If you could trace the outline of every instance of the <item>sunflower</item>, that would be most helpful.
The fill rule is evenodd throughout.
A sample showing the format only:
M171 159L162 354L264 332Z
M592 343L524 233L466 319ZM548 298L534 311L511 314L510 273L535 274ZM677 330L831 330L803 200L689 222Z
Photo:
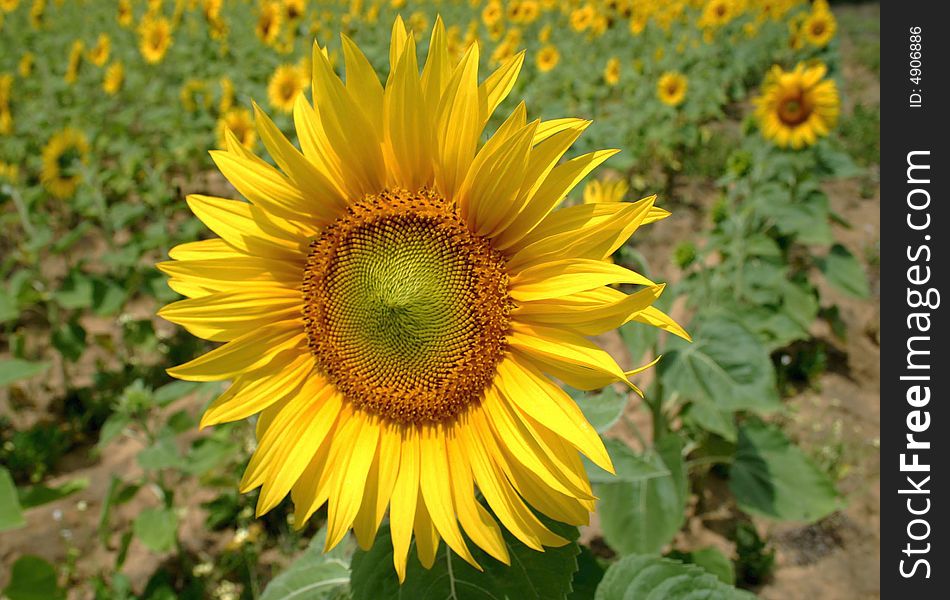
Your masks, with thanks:
M704 6L702 13L699 20L699 26L707 28L718 28L723 26L730 22L737 14L737 8L735 0L708 0Z
M569 22L572 29L577 32L582 32L591 26L596 16L596 9L590 4L586 4L582 7L580 7L573 10L570 15Z
M0 11L7 13L13 12L18 7L20 0L0 0Z
M81 67L84 48L84 43L80 40L75 40L71 47L64 79L69 84L73 84L77 79L80 67Z
M264 43L269 45L276 42L281 30L283 11L281 6L277 1L266 2L261 5L255 30L257 37Z
M42 152L42 167L40 177L43 186L55 197L59 199L67 199L73 195L81 179L81 174L78 170L80 164L88 162L89 144L84 134L79 130L68 127L53 135L47 143Z
M11 184L16 182L19 176L19 169L18 165L11 163L6 163L0 160L0 184L5 182Z
M116 95L121 88L124 81L124 68L122 62L113 62L106 70L103 82L103 90L109 95Z
M779 65L774 66L765 79L761 95L756 100L756 113L763 135L781 147L791 147L796 149L816 143L818 137L827 135L836 122L839 114L840 105L836 84L832 79L825 79L827 68L824 64L810 66L800 63L791 71L785 71Z
M615 86L620 82L621 68L621 64L619 58L615 57L611 57L607 62L603 74L604 81L610 86Z
M133 12L131 0L119 0L117 8L117 13L116 18L121 27L129 27L133 21Z
M231 108L218 119L216 131L218 148L229 148L228 142L229 132L240 145L247 149L252 149L256 143L257 137L250 111L243 108Z
M668 216L650 197L635 203L592 204L554 210L573 187L616 151L597 151L557 164L590 122L577 119L529 122L522 102L485 143L480 142L487 121L513 87L525 55L520 52L478 85L479 48L473 44L457 63L448 54L444 26L437 19L421 77L413 38L398 17L392 32L389 78L384 88L360 49L345 36L346 84L337 77L323 51L313 48L313 106L298 94L294 114L301 153L258 108L256 126L279 170L250 153L230 134L226 150L211 153L222 173L249 202L190 195L191 210L222 238L179 245L159 268L170 276L169 286L189 298L163 308L160 315L201 337L226 344L168 373L192 381L233 380L231 387L203 414L202 427L257 415L257 445L240 486L244 492L260 487L257 514L268 512L290 493L295 506L295 525L301 528L320 506L328 504L326 548L335 547L352 527L361 546L369 549L388 506L396 572L402 581L413 531L421 564L431 567L441 538L458 555L475 565L465 538L506 564L510 559L496 518L519 539L536 550L567 543L541 522L530 507L566 523L586 524L595 502L578 450L609 471L613 466L600 438L574 402L549 376L581 389L597 389L618 380L636 390L628 372L588 338L635 319L686 335L670 318L650 305L664 287L606 260L640 225ZM615 282L646 286L630 296L606 286Z
M669 71L662 74L657 83L657 94L661 102L669 106L677 106L683 102L688 86L688 80L683 74L673 71Z
M499 23L504 13L504 10L501 4L498 0L492 0L486 4L481 13L481 18L484 25L490 28Z
M536 63L537 69L541 72L548 72L555 68L559 62L560 58L560 54L558 50L554 45L549 44L542 47L538 52L536 56Z
M294 109L296 98L304 89L306 83L303 78L300 70L296 65L279 65L270 78L267 89L268 100L272 107L283 113L292 113Z
M103 33L98 36L96 45L90 49L87 55L88 60L97 67L103 66L108 60L111 49L111 39L107 34Z
M32 74L35 63L35 55L31 52L27 51L22 55L18 65L18 72L21 78L27 78Z
M147 63L156 64L162 61L171 43L171 25L167 18L159 16L150 16L143 19L139 29L140 41L140 51Z
M288 21L294 21L303 17L306 10L306 0L283 0L284 15Z
M615 178L607 178L600 180L593 180L584 187L583 194L583 202L586 204L594 204L618 202L622 202L629 190L629 185L625 179Z
M43 27L45 23L46 13L46 0L34 0L30 10L30 23L32 28L39 29Z
M209 91L207 82L199 79L189 78L182 86L179 92L179 99L186 112L193 113L199 110L199 108L207 110L212 105L212 99Z
M801 24L799 32L807 42L816 47L825 47L833 38L837 29L836 19L830 10L824 10L815 8Z

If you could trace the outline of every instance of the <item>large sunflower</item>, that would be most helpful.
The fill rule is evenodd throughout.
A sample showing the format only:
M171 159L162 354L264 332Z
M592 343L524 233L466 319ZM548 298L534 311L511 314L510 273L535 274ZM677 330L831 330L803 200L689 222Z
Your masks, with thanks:
M619 381L636 390L628 372L588 338L634 320L686 335L668 316L651 306L664 287L606 260L639 226L668 216L650 197L635 203L600 203L555 210L568 192L615 151L599 151L559 162L590 122L577 119L527 122L524 104L519 105L487 141L480 142L488 119L511 90L523 62L522 52L478 85L478 45L472 45L458 62L451 60L441 20L433 28L428 56L420 77L414 40L398 18L392 31L389 78L384 88L363 53L345 36L346 83L336 76L326 54L315 46L313 57L313 106L298 94L293 115L302 153L257 109L257 131L280 171L249 152L230 134L226 150L211 153L222 173L249 202L190 195L189 206L220 238L177 246L161 267L173 289L189 298L162 308L160 315L205 339L227 343L168 372L177 378L196 381L233 380L230 388L206 410L202 427L257 415L257 446L240 486L246 492L260 487L257 514L268 512L290 492L298 527L327 503L327 549L336 545L352 527L361 546L368 549L388 507L396 571L402 580L413 532L421 564L431 566L441 539L457 554L475 565L467 545L472 542L502 562L510 559L496 518L521 541L538 550L567 542L544 526L530 507L565 523L586 524L595 502L578 451L606 470L613 470L603 443L575 404L549 376L580 389L594 389ZM642 284L643 289L629 296L608 284Z
M757 115L763 135L781 147L791 147L796 149L815 143L819 137L827 135L835 124L839 115L840 103L835 80L825 79L827 68L823 63L810 66L800 63L792 71L786 71L776 64L766 77L761 94L755 101Z

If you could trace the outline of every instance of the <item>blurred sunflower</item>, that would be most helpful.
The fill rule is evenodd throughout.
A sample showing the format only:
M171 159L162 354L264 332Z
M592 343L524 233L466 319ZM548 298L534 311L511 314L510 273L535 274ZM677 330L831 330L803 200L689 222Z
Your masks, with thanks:
M737 14L736 0L708 0L704 6L703 10L698 23L700 27L709 28L718 28L723 26L730 22Z
M253 148L256 142L257 137L250 111L244 108L231 108L218 119L216 128L217 144L219 148L228 148L228 133L234 136L238 143L247 149Z
M617 178L605 178L607 179L594 180L590 181L585 187L583 191L583 202L586 204L593 204L617 202L623 201L629 189L629 185L625 179Z
M269 45L276 42L281 31L283 12L281 5L275 1L265 2L261 5L255 30L257 37L264 43Z
M556 47L553 45L548 44L540 49L536 56L536 66L540 72L548 72L556 67L560 59L560 54Z
M233 107L235 96L233 83L230 78L225 76L219 80L220 92L220 98L218 108L219 113L225 113Z
M42 28L45 23L46 11L46 7L47 5L46 0L34 0L30 10L30 23L32 28L37 29Z
M684 75L678 72L664 72L659 79L657 85L657 94L659 99L665 104L671 106L677 106L683 102L688 86L688 80Z
M117 8L117 14L116 18L121 27L129 27L133 21L133 10L131 0L119 0Z
M619 58L615 57L611 57L607 62L603 73L603 77L606 84L610 86L615 86L619 83L621 74L621 64Z
M485 26L490 28L499 23L504 13L504 9L498 0L490 0L485 6L482 11L481 16L482 21Z
M153 64L161 63L172 41L171 34L171 24L166 18L159 16L150 16L143 19L139 29L140 42L139 47L142 55L146 62Z
M68 58L66 71L64 75L64 80L69 84L73 84L77 79L80 68L82 63L82 59L84 51L84 43L80 40L75 40L71 46L70 53Z
M98 36L96 45L90 49L87 55L88 60L97 67L103 66L108 60L111 49L111 39L107 34L103 33Z
M306 9L306 0L283 0L284 15L288 21L296 21L304 16Z
M800 26L799 33L810 44L817 47L824 47L834 38L837 28L836 19L830 10L824 10L817 8L812 10Z
M777 65L773 66L763 84L761 95L755 99L756 113L763 135L781 147L791 147L796 149L815 143L819 137L827 135L835 124L839 115L840 105L836 84L832 79L824 79L828 68L823 64L808 66L800 63L791 71L786 71Z
M18 65L18 72L21 78L27 78L32 74L35 61L35 55L31 52L27 51L22 55Z
M12 132L13 126L13 120L12 115L8 107L4 107L0 106L0 135L7 135Z
M20 0L0 0L0 11L7 13L13 12L19 5Z
M306 83L301 75L301 71L296 65L279 65L270 78L267 89L268 100L271 106L281 112L286 113L293 112L297 95L302 92Z
M596 16L596 9L589 3L581 7L572 10L569 20L570 25L573 30L577 32L582 32L591 26Z
M121 62L115 61L106 70L103 82L103 90L109 95L116 95L120 90L124 81L124 68Z
M0 183L4 183L4 182L12 184L16 182L19 176L19 169L18 165L11 163L6 163L0 160Z
M179 92L179 98L186 112L193 113L199 110L199 108L206 110L211 107L213 101L208 89L208 85L206 81L193 78L189 78L182 86Z
M42 166L40 176L41 183L53 196L59 199L67 199L73 195L81 179L80 164L88 162L89 145L85 135L80 131L71 127L67 127L51 137L42 151Z
M555 210L570 190L615 151L597 151L559 162L590 122L578 119L528 120L523 102L483 144L482 130L515 83L525 54L515 56L478 85L479 47L473 44L457 63L449 55L442 21L436 21L421 77L413 37L397 17L390 46L390 74L384 88L362 51L344 35L346 83L336 76L324 51L313 48L313 106L298 94L294 114L301 153L258 108L257 129L280 171L246 150L232 134L227 136L227 150L211 152L217 166L248 202L190 195L191 210L222 238L176 246L159 268L170 276L169 286L189 298L164 307L159 314L201 337L226 344L168 373L189 381L233 380L231 387L206 410L202 427L257 415L257 447L241 483L244 492L260 487L257 514L268 512L290 492L298 528L322 505L328 504L326 548L334 548L352 527L362 548L370 547L388 506L396 573L403 580L412 536L423 566L432 566L441 538L458 555L475 565L465 538L506 564L510 558L496 518L520 540L536 550L567 543L540 521L531 507L565 523L586 524L595 501L578 451L609 471L613 467L601 440L572 399L549 376L581 389L597 389L618 380L636 390L628 372L588 338L635 319L687 336L668 316L651 306L664 287L606 260L639 226L668 216L650 197L635 203L590 204ZM645 288L631 295L606 287L613 283L641 284Z

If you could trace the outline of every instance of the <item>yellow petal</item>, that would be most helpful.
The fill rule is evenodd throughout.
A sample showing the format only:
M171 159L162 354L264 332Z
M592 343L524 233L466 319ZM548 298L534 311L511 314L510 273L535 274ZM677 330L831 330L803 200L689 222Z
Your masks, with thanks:
M200 260L214 258L229 258L241 257L241 253L222 239L216 238L194 242L189 242L178 245L169 250L169 257L175 260Z
M437 143L437 158L435 175L437 186L444 197L451 199L456 197L457 191L470 167L483 126L479 118L479 99L477 77L479 58L477 44L473 44L468 49L459 64L455 69L438 108L436 121Z
M419 436L415 428L403 428L401 443L400 465L390 504L390 523L394 564L400 583L405 580L407 556L412 535L412 528L417 510L420 464Z
M627 283L653 286L654 283L641 275L622 266L597 260L583 259L568 259L544 263L529 267L519 272L510 279L509 290L511 298L518 302L522 302L554 298L615 283Z
M229 341L245 333L271 323L293 319L301 314L303 299L298 291L275 287L267 294L239 292L211 294L200 298L183 300L167 305L158 311L157 315L171 322L207 333L213 333L213 337L200 336L215 341Z
M440 542L440 536L429 514L420 489L418 497L413 525L418 557L422 566L428 569L433 566Z
M377 132L383 129L383 88L373 67L358 46L346 34L341 34L341 38L346 70L346 87L352 97L360 99L358 104L373 127Z
M311 210L301 190L274 169L262 163L224 151L211 151L210 155L221 172L236 189L242 195L254 204L268 212L281 217L304 221L311 217Z
M551 326L563 326L585 335L598 335L617 328L634 319L637 314L648 308L662 293L665 283L647 287L633 294L623 295L618 300L595 305L581 307L570 304L561 304L554 300L524 303L512 311L512 317L521 321Z
M215 381L229 379L243 372L262 367L270 362L276 355L285 350L299 348L301 352L305 352L306 335L303 328L303 322L299 319L269 325L261 329L252 331L225 344L193 360L179 366L167 369L168 374L176 378L191 381Z
M524 61L525 51L522 50L510 58L485 80L479 88L481 121L483 126L487 122L498 106L508 95L512 89L517 79Z
M449 472L449 464L445 444L446 430L441 426L423 426L421 433L420 497L424 500L428 515L438 532L445 540L448 546L469 563L481 570L467 547L457 523L455 505L453 499L450 480L447 476Z
M361 506L353 525L354 532L361 547L365 550L369 550L373 543L391 497L396 478L398 474L400 452L399 435L393 433L391 426L383 426L380 436L380 445L369 474Z
M232 246L248 254L304 262L306 258L306 239L295 236L291 225L285 220L271 217L256 207L245 202L192 194L185 199L193 213L215 233Z
M356 412L338 433L328 459L334 470L329 496L327 518L327 533L325 551L329 551L341 541L351 526L359 510L365 479L377 451L380 431L379 419Z

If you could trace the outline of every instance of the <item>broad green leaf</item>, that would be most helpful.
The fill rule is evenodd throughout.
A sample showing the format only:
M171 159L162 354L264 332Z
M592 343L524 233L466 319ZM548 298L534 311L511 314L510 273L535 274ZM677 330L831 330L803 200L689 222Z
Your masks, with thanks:
M38 375L44 372L50 367L50 363L44 362L32 362L14 358L8 359L0 360L0 387L6 386L17 381L27 379Z
M133 522L133 533L148 548L157 553L166 552L174 547L177 536L178 519L173 510L166 508L150 508L142 511Z
M174 381L157 389L154 393L154 401L160 406L165 406L197 390L203 385L199 382L179 381Z
M89 277L79 271L73 270L68 275L59 289L52 295L59 305L68 309L81 309L90 307L93 302L93 280Z
M843 245L835 244L830 250L827 256L819 260L819 267L828 282L837 289L851 296L861 299L865 299L871 296L867 278L863 268L856 258Z
M18 499L17 489L9 472L6 468L0 466L0 531L4 531L21 527L25 525L25 520L22 513L22 509Z
M418 562L414 541L410 547L405 582L400 586L394 570L391 540L388 525L382 526L372 549L367 552L357 551L352 560L351 588L354 600L556 600L565 599L571 590L571 582L577 567L577 556L579 548L575 541L578 535L576 528L543 519L547 526L571 542L559 548L546 548L543 553L524 546L504 530L505 537L511 556L511 565L507 566L486 554L470 542L468 546L484 571L478 571L441 543L432 569L426 569Z
M753 333L728 316L709 315L697 328L691 345L671 340L672 350L667 351L657 367L664 391L664 398L709 403L723 410L750 410L761 413L773 411L780 407L773 366L768 353Z
M627 401L627 395L619 393L610 386L595 394L588 394L578 391L572 394L576 402L590 423L599 433L603 433L615 424L622 414Z
M37 484L20 490L19 495L20 504L25 509L56 501L87 488L90 482L88 478L76 478L59 486L49 487L42 484Z
M572 583L572 590L568 596L568 600L593 600L598 586L604 576L605 570L586 546L581 546L581 551L577 558L578 565L578 569L574 576Z
M730 470L730 487L741 509L747 512L777 519L809 522L817 520L840 508L842 503L831 479L809 460L802 451L791 443L779 429L761 423L749 422L740 427L736 455Z
M683 416L684 420L721 437L731 442L735 442L737 434L734 414L730 411L723 410L710 403L701 402L691 404L688 410Z
M149 470L157 470L177 467L182 464L182 457L178 449L174 436L169 433L161 436L150 446L140 451L137 457L139 465L144 469Z
M268 583L259 600L330 600L342 597L350 583L349 563L341 556L323 554L325 530L313 537L307 549L293 561L291 565Z
M739 590L722 582L715 576L697 566L658 557L634 554L623 558L609 567L597 591L596 600L751 600L756 597L745 591Z
M684 522L688 487L680 440L672 435L660 440L653 450L638 457L637 462L623 460L617 467L618 481L593 484L595 494L599 499L597 507L604 536L609 546L620 554L641 553L656 553L671 541ZM635 474L626 481L624 472L628 465L636 465ZM664 476L637 477L636 473L647 473L649 468L654 473L665 471Z
M731 585L735 585L735 568L731 560L720 551L714 547L711 546L685 553L681 552L672 552L666 557L689 564L694 564L701 567L718 578L721 582Z
M54 332L52 338L53 345L67 361L74 362L78 360L81 356L86 347L86 332L79 322L74 320L66 323Z
M3 590L3 596L11 600L57 600L66 598L66 593L58 586L56 569L53 565L40 557L29 555L24 555L17 559L11 570L9 583Z
M640 482L657 478L670 477L670 471L665 465L660 464L644 455L638 455L625 443L616 439L605 439L604 443L615 469L615 475L603 470L592 463L585 457L583 458L591 484L600 483L627 483Z

